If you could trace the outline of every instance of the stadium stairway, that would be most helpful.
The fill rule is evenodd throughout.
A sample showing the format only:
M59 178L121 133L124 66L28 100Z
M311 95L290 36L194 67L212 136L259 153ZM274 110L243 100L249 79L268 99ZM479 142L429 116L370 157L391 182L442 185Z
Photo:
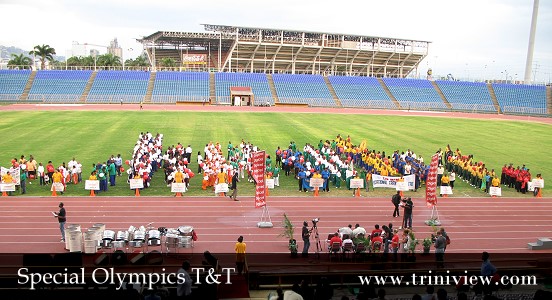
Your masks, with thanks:
M208 102L214 101L212 100L216 99L216 84L215 73L211 72L209 75L209 97L210 101ZM214 103L210 103L208 104L212 104Z
M552 114L552 86L548 85L547 87L546 85L546 95L547 111L546 111L548 115Z
M19 100L24 101L28 100L28 96L30 92L32 86L34 82L34 80L37 74L37 70L33 70L30 75L26 85L21 96L20 96Z
M384 82L383 79L378 77L379 78L377 78L380 84L389 97L398 109L402 109L401 105L400 104L395 97L394 97L389 89Z
M539 250L548 249L552 249L552 239L548 238L539 238L536 243L528 243L528 249L533 250Z
M432 80L430 81L432 85L439 95L447 107L447 108L451 109L452 107L452 106L446 98L444 94L435 81Z
M91 89L95 79L97 75L97 71L93 71L91 75L80 98L80 102L86 102L86 99Z
M148 85L145 97L144 98L144 103L151 103L152 101L152 96L155 83L156 75L158 73L154 72L151 72L150 75L149 82L148 80Z
M272 74L267 74L267 78L269 85L270 90L275 104L278 103L279 103L279 98L278 98L275 86L273 79Z
M487 85L491 99L495 107L495 108L499 115L500 114L502 113L501 108L499 104L495 93L491 83L487 83Z
M337 107L342 107L342 104L337 95L327 76L323 76L324 80L327 86L329 91L333 98Z

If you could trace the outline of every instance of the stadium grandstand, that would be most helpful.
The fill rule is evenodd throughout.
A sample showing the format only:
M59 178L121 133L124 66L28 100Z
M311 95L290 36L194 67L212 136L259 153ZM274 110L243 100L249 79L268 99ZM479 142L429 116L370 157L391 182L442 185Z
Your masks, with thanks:
M379 109L399 109L441 111L455 111L549 116L552 111L552 94L550 86L520 84L513 82L476 82L458 81L451 77L436 80L415 78L420 64L428 55L430 42L414 40L331 33L204 24L205 32L185 32L159 31L139 39L151 65L145 70L122 70L111 67L96 67L85 70L0 70L0 102L93 103L198 104L227 105L298 106ZM164 68L159 62L165 58L172 58L178 67Z

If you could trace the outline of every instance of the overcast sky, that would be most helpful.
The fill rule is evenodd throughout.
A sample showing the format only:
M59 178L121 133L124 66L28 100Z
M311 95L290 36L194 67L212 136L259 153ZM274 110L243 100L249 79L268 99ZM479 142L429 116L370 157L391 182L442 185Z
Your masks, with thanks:
M73 42L106 45L116 36L123 48L125 58L133 58L140 54L142 46L134 40L161 30L203 32L202 23L255 27L261 27L342 33L423 40L432 42L428 56L420 66L419 73L425 73L428 67L433 68L435 74L452 74L458 78L473 78L523 79L533 5L533 0L459 0L455 1L437 0L336 1L322 0L239 1L211 0L196 1L174 0L0 0L0 45L14 46L29 50L39 44L49 44L63 57ZM552 0L540 0L534 60L536 81L549 82L552 75Z

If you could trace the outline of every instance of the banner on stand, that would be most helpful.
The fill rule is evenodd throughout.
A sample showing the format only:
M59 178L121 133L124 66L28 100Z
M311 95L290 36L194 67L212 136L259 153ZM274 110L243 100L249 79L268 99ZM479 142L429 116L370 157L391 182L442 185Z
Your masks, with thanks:
M262 207L266 205L266 192L265 169L266 169L265 164L266 164L265 159L265 151L259 151L252 153L251 158L252 174L254 179L256 183L255 196L255 207L258 208Z
M437 170L439 163L439 155L435 153L432 157L430 165L428 174L426 180L426 203L428 207L432 207L437 204L437 195L436 191L437 185Z

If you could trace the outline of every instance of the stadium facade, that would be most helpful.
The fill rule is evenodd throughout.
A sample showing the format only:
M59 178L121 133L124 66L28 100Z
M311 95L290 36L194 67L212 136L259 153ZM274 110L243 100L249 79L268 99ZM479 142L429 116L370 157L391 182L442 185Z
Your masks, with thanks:
M159 62L164 58L170 57L186 70L193 71L238 72L263 73L339 75L404 78L415 70L428 54L430 42L417 40L319 32L204 24L205 33L187 32L159 31L137 40L142 44L154 70L159 69Z

